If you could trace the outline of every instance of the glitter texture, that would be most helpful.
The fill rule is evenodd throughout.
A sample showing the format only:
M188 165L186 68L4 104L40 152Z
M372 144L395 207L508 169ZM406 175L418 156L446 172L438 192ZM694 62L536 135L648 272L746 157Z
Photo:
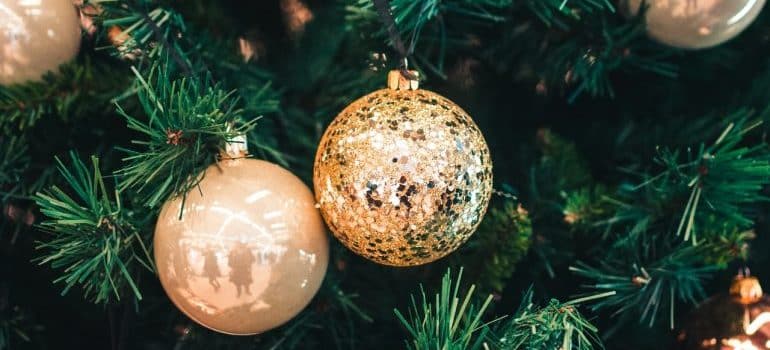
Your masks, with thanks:
M342 111L326 130L316 155L314 171L314 184L322 215L337 238L354 252L378 263L396 266L412 266L432 262L452 252L468 239L480 222L487 208L492 190L492 167L488 148L481 132L466 112L448 99L427 90L402 90L382 89L359 99Z

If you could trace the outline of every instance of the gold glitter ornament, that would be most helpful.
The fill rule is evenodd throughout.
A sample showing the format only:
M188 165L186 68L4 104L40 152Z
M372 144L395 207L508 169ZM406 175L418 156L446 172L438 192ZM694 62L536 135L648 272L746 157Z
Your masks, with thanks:
M376 91L357 100L344 109L330 124L320 142L314 164L314 186L322 215L336 237L347 247L362 256L381 264L396 266L412 266L432 262L454 251L472 235L486 211L492 191L492 166L487 145L480 131L469 115L453 102L433 92L418 89L417 80L405 79L399 71L391 71L388 80L389 88Z
M154 242L154 255L160 281L169 297L179 309L195 321L213 330L228 334L245 335L260 333L279 326L297 315L310 301L318 290L325 275L328 259L328 239L322 219L316 208L312 193L302 181L290 172L272 163L253 159L228 159L209 167L199 185L188 193L185 199L178 197L165 203L157 221ZM184 209L180 218L182 204Z

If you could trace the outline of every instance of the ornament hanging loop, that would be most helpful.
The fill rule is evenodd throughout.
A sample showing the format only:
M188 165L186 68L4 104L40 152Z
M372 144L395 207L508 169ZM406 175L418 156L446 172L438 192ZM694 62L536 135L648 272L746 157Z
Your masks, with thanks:
M743 268L735 277L729 289L730 295L734 297L739 303L746 305L757 302L763 297L763 291L758 279L750 275L748 268Z
M249 156L248 151L248 144L246 135L243 133L239 133L234 135L230 138L226 140L225 146L224 150L220 152L220 159L234 159L245 158ZM233 128L234 130L234 126L231 122L228 126L227 131L230 132Z
M404 69L400 69L398 70L393 70L389 72L387 81L388 87L392 90L415 90L419 89L419 72L412 70L413 71L408 71Z

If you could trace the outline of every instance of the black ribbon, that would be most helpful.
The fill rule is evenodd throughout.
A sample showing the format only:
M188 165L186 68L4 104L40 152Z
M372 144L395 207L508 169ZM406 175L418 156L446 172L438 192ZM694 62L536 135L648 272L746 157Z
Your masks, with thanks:
M405 46L398 31L397 32L395 21L391 13L388 0L372 0L376 8L380 18L384 25L394 47L400 56L400 64L399 69L403 77L411 80L415 80L418 78L407 70L407 60L414 48L414 44L410 45L409 49Z

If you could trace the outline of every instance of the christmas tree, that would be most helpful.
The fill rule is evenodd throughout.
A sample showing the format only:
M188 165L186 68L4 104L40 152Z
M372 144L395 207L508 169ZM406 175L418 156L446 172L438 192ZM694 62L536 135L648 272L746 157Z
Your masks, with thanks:
M763 0L282 0L272 1L0 0L0 350L61 348L138 349L769 349L770 305L759 284L768 281L770 150L766 136L770 119L769 18Z

